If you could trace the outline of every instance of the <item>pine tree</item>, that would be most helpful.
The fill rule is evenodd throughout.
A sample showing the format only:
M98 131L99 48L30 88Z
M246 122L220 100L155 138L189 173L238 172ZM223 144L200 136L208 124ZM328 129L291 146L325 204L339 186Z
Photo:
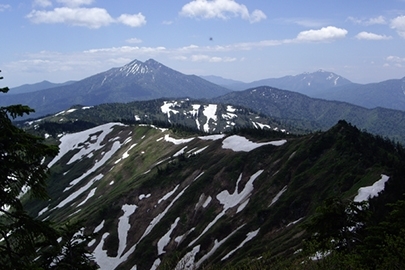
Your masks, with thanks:
M66 251L64 244L68 243L78 258L87 257L89 253L83 248L83 241L73 241L69 238L60 245L57 240L62 234L77 238L77 235L54 229L49 222L38 220L28 215L24 209L21 199L22 195L40 198L47 198L46 181L49 169L45 163L45 159L55 156L59 151L57 146L44 144L44 139L28 133L12 124L12 119L35 111L29 107L22 105L11 105L0 108L0 269L56 269L59 263L51 260L48 264L39 264L45 260L40 256L46 254L42 251L54 250L47 254L48 259L54 257L62 251ZM76 263L75 259L65 259L62 254L60 260L65 266L59 269L79 269L72 266ZM83 260L85 265L87 263L89 270L95 264L90 261ZM0 89L1 93L7 93L9 89L5 87Z

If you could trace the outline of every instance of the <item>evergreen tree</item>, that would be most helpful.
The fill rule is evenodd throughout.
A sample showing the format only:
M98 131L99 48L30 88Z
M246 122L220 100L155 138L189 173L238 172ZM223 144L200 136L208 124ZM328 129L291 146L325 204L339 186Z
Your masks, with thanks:
M27 214L21 201L22 196L28 195L39 198L47 198L46 187L46 179L48 175L48 168L45 163L45 159L55 156L58 152L58 147L45 144L42 138L32 135L13 125L12 119L35 111L26 105L11 105L0 108L0 269L54 269L58 264L54 262L40 267L41 255L43 251L55 246L54 254L67 249L56 241L61 233L52 227L50 223L35 219ZM75 259L60 259L66 264L73 267L65 267L61 269L80 269L74 266ZM74 247L81 247L77 241L71 245L75 251L79 250L86 257L88 252ZM9 89L5 87L0 89L1 93L7 93ZM69 243L68 239L63 243ZM71 238L75 235L70 234Z

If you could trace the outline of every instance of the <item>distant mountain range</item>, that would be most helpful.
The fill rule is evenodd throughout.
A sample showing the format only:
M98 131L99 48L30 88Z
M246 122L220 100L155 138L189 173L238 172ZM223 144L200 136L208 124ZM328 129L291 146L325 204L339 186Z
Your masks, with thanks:
M268 86L280 89L297 92L315 98L319 98L329 100L342 101L368 108L372 108L381 107L405 111L405 77L401 79L393 79L377 83L361 84L354 83L347 79L334 73L321 70L311 73L304 73L293 76L286 76L279 78L270 78L256 81L249 83L240 82L226 79L216 76L202 76L202 78L225 87L231 90L239 91L261 86Z
M266 86L262 86L242 91L236 91L214 99L217 102L224 102L235 105L243 106L254 110L269 116L281 122L282 124L309 131L330 129L337 121L343 119L363 130L403 142L405 142L405 111L380 108L369 109L344 102L333 101L311 98L302 94Z
M70 81L62 83L53 83L45 80L43 81L38 83L32 84L26 84L16 87L11 88L9 92L7 93L12 94L17 94L28 93L47 89L51 88L55 88L61 86L69 85L75 82L76 81Z
M273 118L289 130L304 130L309 131L330 129L338 120L343 119L374 134L378 134L405 143L405 124L401 124L405 118L405 109L404 80L392 80L375 84L359 85L333 73L322 71L259 81L254 84L276 84L298 91L321 95L324 99L315 99L299 93L266 86L254 87L247 90L232 92L228 89L194 75L186 75L176 71L154 60L150 59L144 62L135 60L128 64L118 68L114 68L76 82L33 92L10 95L3 95L0 101L0 106L15 104L26 104L35 109L36 113L30 115L23 119L42 116L66 110L77 104L89 106L107 103L125 103L138 100L155 100L165 97L174 99L173 103L180 104L179 98L190 98L194 100L206 99L215 104L219 103L233 105L243 106L267 116ZM381 106L382 103L398 109L404 107L402 111L382 108L366 109ZM341 99L357 100L351 104L345 102L329 101L325 99ZM170 121L173 117L186 119L182 112L161 121ZM211 77L207 79L214 80L219 83L221 79L217 77ZM185 125L197 124L195 119ZM170 113L178 109L167 107ZM357 103L362 103L362 107L352 105ZM209 132L216 132L219 130L210 129ZM221 81L233 83L236 81ZM117 120L122 116L117 115Z
M227 89L209 82L194 75L186 75L169 68L154 60L152 59L143 62L135 60L125 66L111 69L105 72L100 73L71 84L28 93L12 95L3 95L0 101L0 106L15 104L25 104L37 110L32 116L36 117L57 112L68 108L75 104L94 105L105 103L120 102L128 102L136 100L149 100L163 97L174 98L184 97L195 98L210 98L230 92L231 91Z

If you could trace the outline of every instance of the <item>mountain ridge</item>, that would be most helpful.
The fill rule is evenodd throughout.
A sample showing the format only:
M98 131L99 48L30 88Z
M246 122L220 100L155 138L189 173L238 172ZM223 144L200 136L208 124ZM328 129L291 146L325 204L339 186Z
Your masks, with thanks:
M99 73L69 85L29 93L4 96L0 101L0 106L4 106L14 104L25 104L35 109L36 113L32 115L37 117L68 109L75 104L92 105L113 102L127 102L135 100L144 100L164 97L173 98L185 97L194 98L207 98L217 96L218 94L230 92L229 90L206 81L194 75L186 75L165 66L151 59L143 63L137 60L132 61L131 63L119 68L113 68L105 72ZM143 73L135 72L137 67L142 67L140 71L148 69L149 73Z
M258 133L250 128L241 133L204 136L147 125L128 125L112 122L76 133L67 133L57 136L61 149L59 155L51 161L50 200L28 205L31 214L58 222L84 219L83 230L88 233L97 233L96 239L87 245L102 269L151 269L153 265L175 269L183 269L185 265L192 267L235 267L242 265L271 265L277 255L293 265L304 260L305 254L301 253L302 242L308 235L303 228L312 218L318 205L332 195L338 195L350 201L358 194L358 188L371 185L386 175L389 179L386 183L385 191L369 201L374 207L381 208L384 204L376 205L374 201L397 198L403 189L403 157L405 153L403 148L388 141L361 131L344 121L340 121L329 130L297 137L283 133ZM235 146L242 144L249 147L241 150ZM305 266L312 264L305 260Z

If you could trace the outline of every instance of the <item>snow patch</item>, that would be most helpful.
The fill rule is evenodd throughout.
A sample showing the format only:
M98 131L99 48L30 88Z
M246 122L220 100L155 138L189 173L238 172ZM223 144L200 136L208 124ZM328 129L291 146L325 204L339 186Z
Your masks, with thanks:
M381 179L377 181L371 186L363 187L358 190L358 194L354 199L355 202L359 202L366 201L371 198L379 196L378 195L378 193L384 190L385 184L389 179L390 178L386 175L381 174Z
M230 149L236 152L241 151L245 152L249 152L255 149L264 145L269 145L280 146L286 143L288 141L284 140L274 141L269 142L257 143L250 141L244 137L237 135L233 135L228 137L223 140L222 148L225 149Z
M183 139L178 139L172 138L168 135L170 134L166 134L164 138L165 141L170 142L176 145L177 145L190 142L190 141L194 140L194 136L193 138Z
M221 259L221 261L226 260L228 258L239 249L243 247L245 243L246 243L251 240L255 237L256 237L260 230L260 228L255 231L247 233L245 240L239 245L234 249L231 251Z
M287 189L287 186L284 186L282 190L279 192L278 193L273 199L269 206L269 207L274 204L274 203L278 201L278 200L281 196Z
M171 240L170 236L173 231L176 227L180 219L178 216L175 221L171 226L168 232L158 241L157 246L158 251L158 255L165 253L164 249L170 241Z

